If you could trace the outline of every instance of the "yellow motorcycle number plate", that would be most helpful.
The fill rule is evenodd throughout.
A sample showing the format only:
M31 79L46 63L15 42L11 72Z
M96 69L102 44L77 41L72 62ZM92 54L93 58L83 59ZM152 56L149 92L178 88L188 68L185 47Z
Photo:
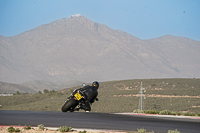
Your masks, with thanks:
M83 97L78 93L77 93L73 96L75 96L77 100L79 100Z

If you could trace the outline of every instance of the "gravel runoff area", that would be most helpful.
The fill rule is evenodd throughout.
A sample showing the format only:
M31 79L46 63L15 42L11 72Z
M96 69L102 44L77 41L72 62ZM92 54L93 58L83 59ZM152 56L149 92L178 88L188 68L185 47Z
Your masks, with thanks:
M16 129L18 128L21 131L18 133L62 133L59 131L57 131L58 128L47 127L46 126L44 130L40 129L37 127L30 127L32 128L28 130L24 129L24 126L0 126L0 133L9 133L8 130L9 127L12 127ZM107 131L101 130L85 129L73 129L72 127L72 131L66 132L69 133L79 133L85 131L88 133L127 133L123 131L113 131L109 130ZM136 131L135 133L137 133Z

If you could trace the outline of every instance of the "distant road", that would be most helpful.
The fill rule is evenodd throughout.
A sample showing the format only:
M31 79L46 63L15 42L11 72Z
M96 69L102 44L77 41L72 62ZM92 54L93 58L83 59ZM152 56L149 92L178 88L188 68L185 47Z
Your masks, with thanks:
M200 133L200 120L195 120L182 118L176 119L178 118L167 118L140 116L131 115L131 116L117 114L97 113L91 113L77 112L73 113L51 112L27 111L10 111L0 110L0 125L24 125L39 126L37 125L42 124L46 127L55 127L66 126L74 128L95 129L115 130L136 131L137 131L137 128L143 128L147 130L148 131L152 131L162 133L167 133L169 129L170 130L174 130L177 129L183 133Z

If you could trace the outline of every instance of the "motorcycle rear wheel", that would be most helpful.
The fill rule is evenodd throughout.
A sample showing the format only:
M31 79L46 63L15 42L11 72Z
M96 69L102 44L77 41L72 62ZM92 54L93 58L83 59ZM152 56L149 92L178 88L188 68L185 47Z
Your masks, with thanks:
M71 107L72 107L73 109L76 104L75 98L74 100L73 98L68 101L66 102L65 103L62 108L62 112L65 112L70 111ZM71 112L73 112L72 110Z

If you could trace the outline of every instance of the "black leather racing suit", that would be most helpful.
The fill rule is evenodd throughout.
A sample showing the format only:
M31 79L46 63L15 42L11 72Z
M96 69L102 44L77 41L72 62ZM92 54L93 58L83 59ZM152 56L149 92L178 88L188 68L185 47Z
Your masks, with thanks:
M97 87L93 86L88 86L90 85L86 86L82 88L78 89L78 90L82 91L85 95L86 99L85 97L85 108L83 105L83 107L81 107L87 111L91 111L90 103L93 103L97 98L98 94Z

